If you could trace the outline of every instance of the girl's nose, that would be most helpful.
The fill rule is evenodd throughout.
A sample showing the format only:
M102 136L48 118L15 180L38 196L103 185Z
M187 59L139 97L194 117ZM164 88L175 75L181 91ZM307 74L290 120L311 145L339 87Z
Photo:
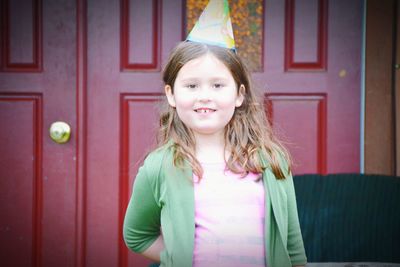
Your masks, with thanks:
M211 92L208 88L204 87L200 88L200 89L198 93L198 100L203 102L207 102L212 100L212 96Z

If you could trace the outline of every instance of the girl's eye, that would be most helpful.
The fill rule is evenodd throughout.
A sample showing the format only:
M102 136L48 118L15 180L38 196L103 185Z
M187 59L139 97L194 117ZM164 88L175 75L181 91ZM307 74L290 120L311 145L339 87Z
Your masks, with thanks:
M223 86L223 84L217 83L212 86L217 89L224 87Z
M195 84L189 84L185 86L189 89L193 89L197 88L197 85Z

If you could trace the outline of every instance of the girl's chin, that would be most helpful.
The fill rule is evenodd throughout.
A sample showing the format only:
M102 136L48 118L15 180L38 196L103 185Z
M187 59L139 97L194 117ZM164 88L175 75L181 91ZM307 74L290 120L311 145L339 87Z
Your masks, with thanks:
M202 135L206 136L217 135L223 135L223 130L219 129L207 128L202 128L200 129L192 129L196 136L197 135Z

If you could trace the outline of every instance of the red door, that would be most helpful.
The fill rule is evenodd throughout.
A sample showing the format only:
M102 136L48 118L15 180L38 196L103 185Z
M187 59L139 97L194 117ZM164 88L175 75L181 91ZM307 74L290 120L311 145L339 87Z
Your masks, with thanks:
M0 112L0 257L1 266L73 266L75 262L76 222L76 129L76 72L75 1L42 1L38 0L24 1L3 0L1 4L1 33ZM70 125L72 132L71 140L64 144L57 144L49 138L49 126L56 121L63 121Z
M143 156L155 142L158 103L162 97L161 69L171 49L185 37L186 1L96 0L25 0L17 1L3 0L1 7L2 27L0 89L0 215L0 259L12 266L146 266L148 262L128 251L122 242L121 225L135 175ZM263 6L261 26L263 38L260 70L252 75L263 93L274 127L287 142L296 164L293 173L359 172L360 116L360 78L362 15L362 1L328 0L264 0L257 4ZM49 125L55 121L63 121L71 125L72 135L70 142L60 145L48 138Z

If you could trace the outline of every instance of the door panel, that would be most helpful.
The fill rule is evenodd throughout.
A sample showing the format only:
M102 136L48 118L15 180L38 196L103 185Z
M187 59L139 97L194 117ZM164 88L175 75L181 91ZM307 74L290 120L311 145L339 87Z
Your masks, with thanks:
M38 260L37 255L37 246L40 242L41 236L40 226L41 216L42 183L40 177L41 172L40 169L41 159L39 154L41 130L37 125L41 125L41 100L40 96L7 94L3 93L0 102L0 120L2 127L0 139L1 155L1 163L0 196L2 201L1 210L2 217L1 222L1 240L0 242L2 259L6 259L7 264L13 262L18 266L27 266L32 265ZM29 135L21 136L21 133L29 133Z

